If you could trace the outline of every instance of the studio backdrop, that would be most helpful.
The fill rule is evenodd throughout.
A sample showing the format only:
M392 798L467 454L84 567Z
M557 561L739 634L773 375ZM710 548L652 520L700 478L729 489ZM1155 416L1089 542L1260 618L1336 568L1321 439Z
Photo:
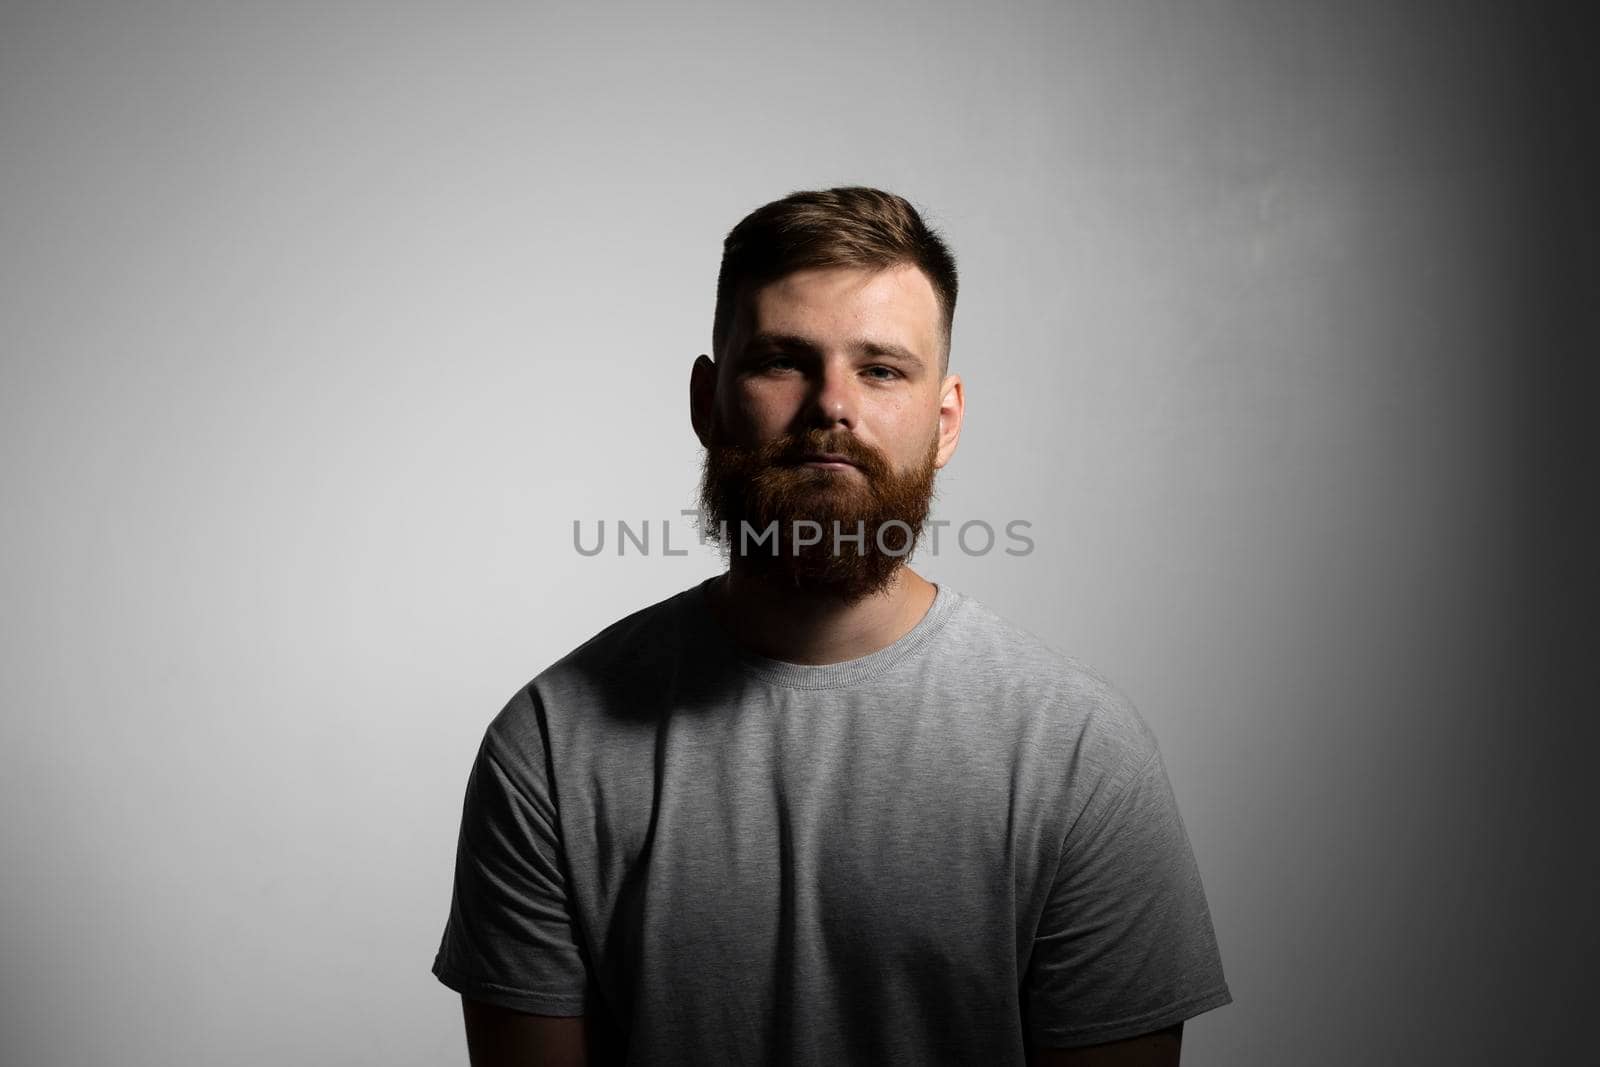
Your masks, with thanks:
M1203 876L1235 1004L1191 1021L1184 1062L1201 1066L1559 1062L1576 1022L1583 883L1556 877L1581 824L1544 816L1569 766L1556 708L1530 698L1530 537L1530 389L1551 388L1522 314L1547 281L1528 242L1546 204L1531 157L1561 126L1524 121L1548 92L1534 50L1550 27L1501 6L1366 3L7 3L0 13L0 593L5 629L0 676L0 1062L21 1065L464 1063L459 1000L428 973L447 912L464 777L486 724L519 686L605 625L721 569L689 521L701 456L688 419L689 366L709 345L721 237L746 211L794 190L863 183L904 194L951 243L962 275L950 367L966 381L967 424L914 564L1095 667L1131 698L1158 736Z

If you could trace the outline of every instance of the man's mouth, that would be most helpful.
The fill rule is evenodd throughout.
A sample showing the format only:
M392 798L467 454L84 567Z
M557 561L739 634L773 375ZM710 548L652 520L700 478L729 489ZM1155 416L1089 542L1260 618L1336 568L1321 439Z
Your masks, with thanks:
M849 458L843 455L831 453L814 453L801 456L795 461L798 465L813 466L832 469L857 466Z

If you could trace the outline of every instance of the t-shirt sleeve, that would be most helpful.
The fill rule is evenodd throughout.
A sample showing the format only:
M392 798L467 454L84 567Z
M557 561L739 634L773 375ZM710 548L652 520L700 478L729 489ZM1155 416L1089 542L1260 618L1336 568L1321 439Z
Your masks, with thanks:
M1037 1047L1071 1047L1120 1040L1162 1029L1231 1001L1198 871L1160 754L1155 750L1099 804L1089 806L1068 832L1033 946L1024 991L1030 1041Z
M451 911L432 972L442 983L469 998L527 1013L563 1016L584 1015L587 974L579 935L572 918L557 819L545 768L544 749L536 729L503 730L507 722L532 722L532 696L525 688L487 731L470 774L459 833Z

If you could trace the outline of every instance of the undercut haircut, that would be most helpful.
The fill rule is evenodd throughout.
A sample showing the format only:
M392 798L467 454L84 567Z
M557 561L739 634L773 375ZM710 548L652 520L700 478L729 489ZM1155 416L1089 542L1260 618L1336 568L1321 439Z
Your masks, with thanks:
M958 283L955 259L940 235L930 228L905 198L875 188L852 186L813 191L799 191L755 209L735 226L726 237L718 280L712 342L714 358L723 359L741 300L755 290L799 270L823 268L861 268L881 270L902 265L918 267L930 282L940 307L943 348L940 367L947 370Z

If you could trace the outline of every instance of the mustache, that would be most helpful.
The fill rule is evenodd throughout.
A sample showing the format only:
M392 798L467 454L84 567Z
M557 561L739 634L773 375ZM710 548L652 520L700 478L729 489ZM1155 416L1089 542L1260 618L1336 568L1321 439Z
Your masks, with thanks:
M786 435L770 442L762 449L761 461L770 464L784 465L797 464L812 456L824 454L841 456L868 475L880 475L888 471L888 461L878 450L866 444L850 432L809 431L801 434Z

